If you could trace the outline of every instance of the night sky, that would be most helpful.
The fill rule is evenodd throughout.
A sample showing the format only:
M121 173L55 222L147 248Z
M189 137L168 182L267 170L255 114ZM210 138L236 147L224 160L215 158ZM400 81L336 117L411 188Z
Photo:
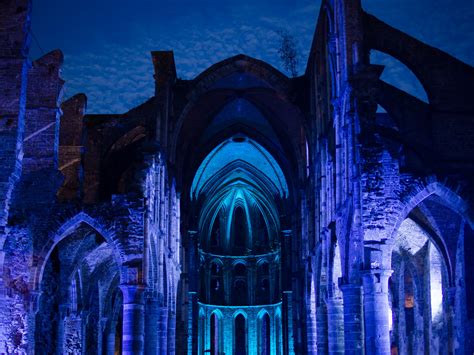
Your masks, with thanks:
M122 113L142 102L154 94L153 71L150 56L150 50L174 50L178 76L184 79L192 78L214 63L240 53L264 60L282 70L277 52L279 39L276 31L283 29L296 37L300 55L299 62L299 74L304 72L321 0L193 0L83 0L79 1L63 0L33 0L32 28L34 36L32 41L30 57L34 59L56 48L60 48L66 56L62 75L66 81L65 96L69 97L83 91L88 97L88 113ZM363 0L364 8L389 24L431 45L439 48L474 66L474 0ZM382 78L422 99L427 97L411 73L395 61L383 55L375 54L374 62L388 66Z

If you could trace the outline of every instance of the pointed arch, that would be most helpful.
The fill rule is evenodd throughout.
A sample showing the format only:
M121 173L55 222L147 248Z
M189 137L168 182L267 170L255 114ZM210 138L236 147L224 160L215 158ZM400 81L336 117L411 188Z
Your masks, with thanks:
M31 287L32 290L38 290L38 288L41 283L45 265L51 253L58 243L72 233L82 224L85 224L102 236L108 244L112 247L114 260L120 266L126 261L122 259L121 247L120 243L116 240L115 234L113 230L105 227L105 225L85 212L82 211L67 220L54 232L50 234L48 241L38 253L38 257L34 258L32 267L34 275Z

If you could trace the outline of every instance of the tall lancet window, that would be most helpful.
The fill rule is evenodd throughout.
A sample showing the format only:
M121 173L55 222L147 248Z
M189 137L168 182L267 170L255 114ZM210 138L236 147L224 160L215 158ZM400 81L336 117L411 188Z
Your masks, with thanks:
M247 222L244 209L239 206L234 210L233 219L233 229L234 247L239 250L243 250L246 246L247 234L248 229L247 226Z
M215 219L210 238L210 247L215 249L219 247L221 242L221 232L220 215L218 214Z
M219 343L220 339L219 338L219 320L216 314L217 313L212 313L210 321L210 338L211 354L214 355L218 355L220 354Z
M270 355L271 353L271 343L270 322L270 318L267 312L262 316L261 321L261 344L260 355Z
M247 347L246 324L246 320L243 314L239 314L235 317L234 324L234 343L235 355L247 355Z

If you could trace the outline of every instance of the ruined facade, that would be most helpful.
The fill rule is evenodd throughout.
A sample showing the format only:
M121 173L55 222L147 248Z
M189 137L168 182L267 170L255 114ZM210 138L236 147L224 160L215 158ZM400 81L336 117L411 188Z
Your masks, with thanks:
M395 29L363 11L359 0L323 0L306 71L301 77L289 78L265 62L241 55L217 63L192 80L178 79L172 52L152 52L156 89L154 97L124 114L98 115L87 112L87 98L82 93L62 101L61 51L54 51L33 62L27 60L31 3L27 0L6 0L0 4L0 348L1 354L327 354L472 354L474 350L474 176L474 68ZM417 76L428 96L426 103L379 79L384 67L370 63L370 53L376 49L401 61Z

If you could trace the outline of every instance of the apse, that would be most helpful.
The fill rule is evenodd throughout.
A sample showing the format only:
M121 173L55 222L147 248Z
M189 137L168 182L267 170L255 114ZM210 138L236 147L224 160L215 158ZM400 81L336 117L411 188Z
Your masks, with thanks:
M257 350L262 354L280 354L282 350L281 339L281 279L280 210L282 201L288 197L288 185L282 169L273 156L258 142L242 134L236 134L220 143L204 158L195 175L190 193L198 212L199 254L199 270L200 286L198 294L200 321L198 354L210 353L215 354L225 353L244 354Z

